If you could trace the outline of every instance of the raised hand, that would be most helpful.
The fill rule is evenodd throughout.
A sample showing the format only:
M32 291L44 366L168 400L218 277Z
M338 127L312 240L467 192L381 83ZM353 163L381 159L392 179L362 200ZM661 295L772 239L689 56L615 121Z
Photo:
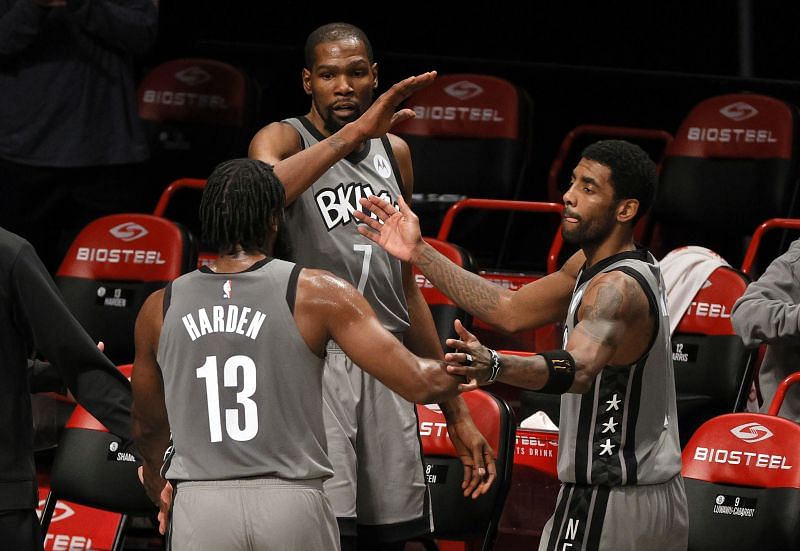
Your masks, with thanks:
M395 84L375 100L369 108L352 124L357 126L364 138L374 138L383 136L396 124L414 117L415 113L410 109L403 109L395 111L400 104L414 93L432 83L437 75L436 71L431 71L407 78Z
M455 329L461 339L447 339L446 343L448 347L454 348L457 352L445 354L445 360L448 364L447 370L450 374L462 376L470 382L459 386L459 390L464 391L473 390L479 386L486 385L491 374L491 355L486 347L481 344L476 337L465 328L458 318L454 323Z
M387 201L375 196L371 196L367 199L361 199L361 204L377 216L377 220L356 209L353 214L363 224L358 226L358 231L397 258L403 261L412 262L417 255L418 249L424 245L421 236L419 220L400 195L398 199L399 211Z

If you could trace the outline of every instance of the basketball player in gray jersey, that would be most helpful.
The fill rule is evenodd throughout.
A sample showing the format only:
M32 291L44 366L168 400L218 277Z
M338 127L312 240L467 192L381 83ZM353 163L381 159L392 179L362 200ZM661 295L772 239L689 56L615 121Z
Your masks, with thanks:
M336 22L316 29L307 39L303 87L312 100L308 115L270 124L257 133L250 146L250 157L273 164L285 187L288 203L285 237L289 257L301 265L328 270L353 284L366 298L385 327L414 352L423 357L442 358L442 351L429 309L417 287L410 266L395 259L357 232L353 211L360 208L359 200L375 194L394 204L401 197L411 198L413 179L410 151L403 140L387 132L397 122L413 116L413 110L394 111L401 101L436 78L431 72L401 81L372 103L373 92L379 83L369 40L358 27ZM325 485L340 524L344 548L356 546L363 550L374 544L380 550L401 549L404 540L432 530L415 413L411 404L362 371L333 343L328 351L323 390L330 457L336 474ZM464 494L476 497L487 490L494 476L493 452L475 427L461 398L442 404L451 438L465 463Z
M457 394L458 380L446 372L444 362L416 358L382 325L362 295L348 283L330 273L271 258L274 237L283 215L284 189L268 165L257 160L239 159L220 164L209 178L202 197L200 217L206 239L220 254L215 263L180 277L148 298L138 317L136 327L136 355L132 379L134 394L134 436L143 456L143 480L151 498L166 507L170 497L165 478L174 490L170 540L171 550L233 550L274 549L304 551L326 551L339 548L338 528L322 482L333 474L327 455L322 410L322 374L326 343L333 338L360 366L409 401L427 402L450 399Z
M688 515L681 466L668 321L663 284L658 264L649 252L634 245L633 225L646 211L655 195L656 173L655 165L639 147L617 139L590 144L583 152L564 197L562 228L564 239L582 248L557 271L512 293L456 266L425 244L420 238L418 219L401 199L399 210L375 196L363 202L381 221L356 213L368 225L359 230L399 258L412 262L441 290L470 313L506 331L512 332L564 321L564 348L526 357L499 354L486 348L456 321L460 339L447 342L459 351L445 357L464 364L448 370L484 384L500 381L533 390L561 394L558 472L563 483L554 514L546 526L538 550L684 551L688 543Z

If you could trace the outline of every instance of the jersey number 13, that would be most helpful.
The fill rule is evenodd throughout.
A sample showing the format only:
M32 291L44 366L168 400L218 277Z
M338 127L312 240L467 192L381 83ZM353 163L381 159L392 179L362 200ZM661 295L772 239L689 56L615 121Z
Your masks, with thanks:
M256 365L250 357L242 355L234 355L226 360L223 369L223 383L225 387L233 387L238 388L240 384L239 378L241 373L242 381L242 388L236 395L237 404L243 406L225 410L225 430L230 438L237 441L247 441L253 439L258 431L258 425L257 404L251 399L256 389ZM219 393L218 365L216 356L206 356L204 365L196 369L197 378L205 380L211 442L222 442L222 426ZM244 423L240 425L240 411L243 412Z

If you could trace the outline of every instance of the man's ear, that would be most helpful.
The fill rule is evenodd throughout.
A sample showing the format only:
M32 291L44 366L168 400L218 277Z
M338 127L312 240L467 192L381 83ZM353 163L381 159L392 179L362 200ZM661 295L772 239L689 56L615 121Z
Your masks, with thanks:
M306 94L310 95L312 94L310 81L311 77L311 73L309 69L303 67L301 76L302 80L303 88Z
M373 76L374 80L373 85L373 89L377 89L378 87L378 65L377 63L373 63L371 67L371 69Z
M629 222L635 217L638 212L639 206L639 200L631 198L622 200L617 207L616 219L620 222Z

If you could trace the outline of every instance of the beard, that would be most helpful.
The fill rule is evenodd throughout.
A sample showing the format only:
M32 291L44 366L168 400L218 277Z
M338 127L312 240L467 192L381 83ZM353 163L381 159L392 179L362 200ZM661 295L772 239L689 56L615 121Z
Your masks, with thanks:
M356 103L356 108L352 114L345 116L338 116L332 107L325 108L315 99L313 100L316 110L322 117L325 131L332 135L342 129L345 125L358 119L372 102L372 90L370 89L369 95Z
M613 230L615 222L614 212L610 211L607 216L587 221L580 218L577 227L562 221L562 236L565 242L581 247L598 244L605 240Z

